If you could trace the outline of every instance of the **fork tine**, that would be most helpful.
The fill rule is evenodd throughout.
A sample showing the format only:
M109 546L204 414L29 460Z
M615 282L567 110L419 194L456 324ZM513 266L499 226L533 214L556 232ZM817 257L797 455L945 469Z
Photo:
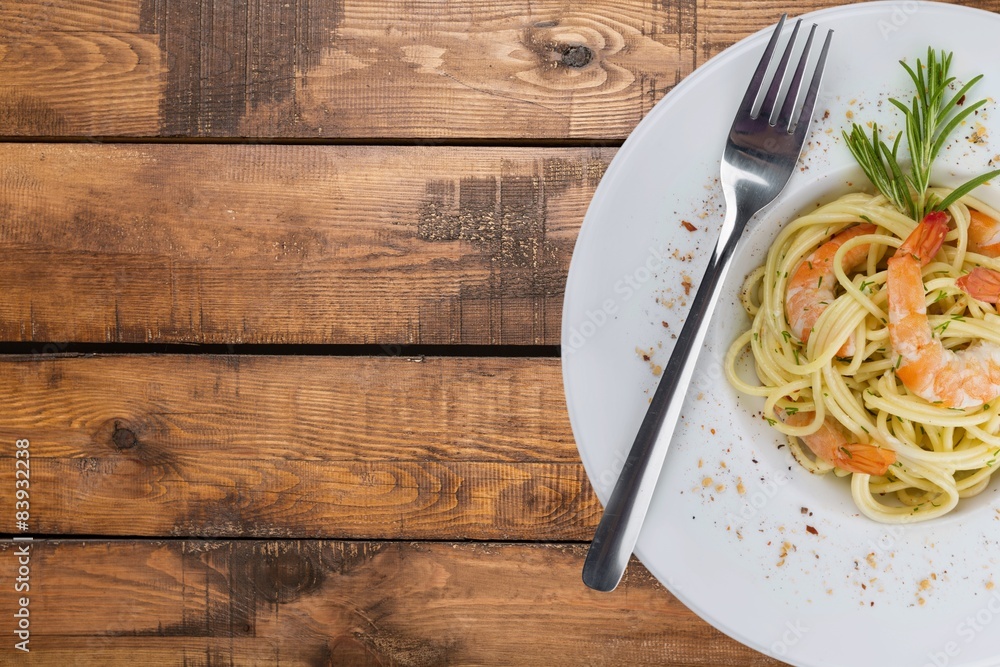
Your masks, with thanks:
M798 96L802 78L811 48L817 26L813 24L808 35L807 40L802 52L797 66L787 91L786 96L776 122L777 127L785 128L790 132L792 128L791 120L795 105Z
M766 118L770 119L776 106L776 102L784 76L787 64L794 46L799 28L801 24L801 18L795 24L791 35L777 67L775 71L770 85L761 106L757 116L764 114Z
M806 93L801 112L796 120L792 131L798 136L804 135L809 126L809 121L812 116L825 67L828 52L833 34L833 30L829 30L815 68L811 83Z
M762 86L765 75L786 18L786 14L782 14L773 32L769 42L760 60L745 94L737 115L743 114L750 115L752 111L757 96Z

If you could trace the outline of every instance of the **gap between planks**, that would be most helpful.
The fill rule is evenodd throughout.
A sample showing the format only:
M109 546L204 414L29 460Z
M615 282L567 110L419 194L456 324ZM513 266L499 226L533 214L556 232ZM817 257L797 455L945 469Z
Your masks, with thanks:
M255 356L323 356L356 357L443 358L454 357L487 358L548 358L560 356L560 345L405 345L393 344L349 345L299 344L216 344L64 343L50 342L0 342L0 356L23 357L24 362L51 357L101 355L216 355Z

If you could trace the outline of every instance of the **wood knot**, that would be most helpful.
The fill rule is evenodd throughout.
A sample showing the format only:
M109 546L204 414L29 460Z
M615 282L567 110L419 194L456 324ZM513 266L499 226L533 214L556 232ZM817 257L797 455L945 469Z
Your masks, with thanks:
M594 55L593 51L589 47L582 45L570 45L562 44L557 47L557 51L561 54L560 62L567 67L578 68L584 67L592 61Z
M116 422L111 437L112 442L118 450L128 450L136 447L139 443L137 436L132 430L126 427L122 427L119 422Z
M523 481L513 481L501 491L498 499L495 520L499 526L512 526L523 520L524 515L537 520L544 520L548 522L558 522L561 517L566 514L572 501L557 489L551 488L536 481L527 480Z
M254 583L259 596L272 603L283 603L293 601L302 595L318 588L322 582L322 574L320 566L312 559L296 551L290 549L269 557L260 558L254 565Z
M553 21L542 21L529 26L525 31L523 43L539 60L543 77L545 71L555 72L566 68L576 70L595 70L587 67L598 58L598 52L586 44L601 42L602 34L591 31L580 30L569 27L560 27L558 23ZM560 77L567 73L563 70L562 74L554 75Z

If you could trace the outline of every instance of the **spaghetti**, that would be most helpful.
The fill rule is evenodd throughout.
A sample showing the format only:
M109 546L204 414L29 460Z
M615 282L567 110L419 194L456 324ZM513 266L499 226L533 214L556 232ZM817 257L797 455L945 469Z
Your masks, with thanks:
M930 400L909 389L898 376L904 355L893 346L890 316L887 264L919 224L879 195L851 193L794 220L781 231L770 248L764 265L747 275L740 298L753 323L729 348L724 365L729 382L744 393L765 398L763 415L776 430L788 436L791 452L800 464L812 473L851 476L851 494L860 511L877 522L898 523L932 519L952 511L960 501L984 491L1000 459L1000 399L961 408ZM970 250L970 215L1000 222L1000 213L967 195L949 204L951 221L941 247L926 258L922 271L927 318L935 343L961 356L967 348L1000 349L1000 317L995 306L970 296L962 288L962 278L976 266L999 271L1000 259ZM748 350L760 384L741 379L737 366ZM803 282L818 275L818 284L802 294ZM927 193L943 198L949 191L931 188ZM820 311L804 317L802 309Z

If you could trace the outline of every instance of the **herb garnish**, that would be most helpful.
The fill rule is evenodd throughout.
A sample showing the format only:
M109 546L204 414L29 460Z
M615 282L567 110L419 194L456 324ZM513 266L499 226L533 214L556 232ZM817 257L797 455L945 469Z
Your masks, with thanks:
M980 185L1000 174L1000 168L978 176L956 188L942 201L928 194L931 166L950 134L967 118L986 103L985 99L963 106L967 92L983 77L979 75L970 80L948 99L944 96L956 78L948 76L953 54L942 51L938 54L928 47L926 68L918 58L915 69L900 61L915 85L916 94L909 107L896 99L889 99L905 116L905 132L898 133L891 149L880 137L879 127L873 123L870 138L860 124L854 123L851 132L843 132L847 146L873 185L900 211L919 221L929 212L943 210ZM905 174L899 158L899 147L905 133L910 156L910 170Z

